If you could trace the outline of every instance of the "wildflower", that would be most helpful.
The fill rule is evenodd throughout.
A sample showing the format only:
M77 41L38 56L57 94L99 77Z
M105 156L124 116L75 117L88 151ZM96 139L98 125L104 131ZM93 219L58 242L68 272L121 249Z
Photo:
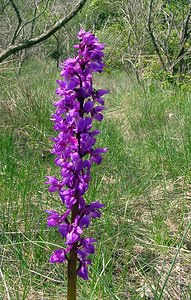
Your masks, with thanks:
M91 127L94 120L100 122L104 119L102 113L105 109L103 96L109 92L108 90L96 90L93 86L93 72L103 72L104 64L102 60L104 55L103 50L105 45L99 43L98 39L91 33L81 29L78 34L79 44L74 46L78 52L76 57L65 60L61 65L61 80L57 80L58 87L55 91L59 98L54 103L56 110L51 119L54 123L54 130L59 133L52 139L54 143L52 153L56 156L54 164L60 168L60 179L53 176L47 176L48 180L44 183L49 185L49 191L58 194L66 210L61 216L58 212L52 210L48 210L47 225L51 227L57 227L58 230L65 242L65 248L55 250L50 259L50 263L65 263L68 259L69 253L74 250L79 264L76 273L86 281L88 278L88 265L92 263L88 256L94 253L95 249L93 244L97 241L92 238L84 238L84 229L89 227L92 218L99 218L101 214L100 210L105 206L98 201L87 204L84 198L89 186L91 179L91 168L94 163L99 165L102 161L102 156L107 150L107 148L95 148L96 138L100 131Z

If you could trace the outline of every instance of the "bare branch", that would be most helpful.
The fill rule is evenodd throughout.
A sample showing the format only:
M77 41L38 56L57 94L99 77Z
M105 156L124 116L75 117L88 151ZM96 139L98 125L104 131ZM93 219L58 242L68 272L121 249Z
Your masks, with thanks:
M11 3L14 10L16 14L18 20L18 24L12 39L11 44L12 45L13 45L16 39L18 31L21 25L22 21L22 19L18 8L14 2L13 0L10 0L10 4Z
M148 16L147 27L149 33L155 50L159 58L162 68L167 71L167 69L164 61L159 48L151 26L152 22L151 17L152 14L153 0L150 0Z
M191 15L191 3L190 3L188 12L186 17L184 21L182 26L180 42L181 46L179 52L176 57L175 61L172 65L171 68L173 71L174 73L174 69L175 65L177 65L178 61L180 64L180 68L182 68L181 63L183 61L185 54L185 45L190 35L191 31L191 29L188 29L189 22Z
M170 15L172 16L168 15L165 11L164 14L164 16L168 26L166 37L165 44L165 48L167 49L168 42L174 25L174 19L175 15L174 12ZM169 24L169 20L171 18L170 22Z
M48 6L49 0L47 0L44 8L38 15L36 15L37 9L37 5L35 8L34 17L29 20L22 25L22 28L21 26L18 32L18 36L19 35L22 29L27 25L31 23L32 23L31 36L32 37L33 30L35 21L37 19L45 12Z
M6 8L9 4L10 1L9 0L5 3L0 2L2 3L1 4L0 13L3 13L4 12Z
M165 57L168 63L168 66L172 65L171 64L170 57L168 49L168 42L173 28L174 20L174 13L170 14L172 15L167 14L163 9L162 11L165 19L165 23L167 23L167 31L165 35L164 41L161 41L155 37L156 41L157 44L161 51Z
M189 49L180 56L174 61L170 67L170 68L173 72L174 67L183 59L188 55L191 53L191 48Z
M188 26L191 14L191 3L189 7L189 8L185 21L184 20L183 25L181 39L181 44L185 43L185 38L187 41L188 35L187 37L188 31Z
M11 55L21 50L26 49L33 46L38 44L44 41L54 34L56 32L62 27L70 21L82 8L85 4L87 0L81 0L75 7L66 17L62 18L53 25L51 29L50 29L38 36L34 38L26 40L20 43L13 45L10 46L0 54L0 62L1 62Z
M28 38L32 38L35 26L35 22L38 17L37 18L37 13L38 7L36 4L35 7L33 17L33 21L32 19L31 24L32 22L31 27L30 37ZM47 0L47 4L48 2L48 0Z

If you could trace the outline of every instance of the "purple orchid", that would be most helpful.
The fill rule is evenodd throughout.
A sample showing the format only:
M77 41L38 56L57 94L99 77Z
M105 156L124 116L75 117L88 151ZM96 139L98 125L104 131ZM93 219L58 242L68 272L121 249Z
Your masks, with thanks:
M95 253L95 249L93 244L97 241L92 238L84 238L84 229L89 227L92 218L99 218L101 214L100 210L105 206L98 201L87 204L85 201L84 196L88 189L91 179L90 171L93 163L98 164L102 163L102 154L106 152L107 148L95 148L96 138L100 131L92 128L93 120L100 122L104 118L102 113L105 109L103 96L109 92L108 90L96 90L93 86L93 72L102 72L104 65L102 60L104 55L103 50L105 45L100 43L93 33L85 32L82 28L78 34L79 44L74 46L78 52L76 57L65 60L61 65L61 80L57 80L58 86L56 93L58 96L58 100L54 102L56 110L51 119L54 123L54 130L58 132L58 136L52 139L54 143L52 153L56 156L55 161L55 165L60 167L60 179L53 176L47 176L48 180L44 183L49 185L49 192L56 192L60 197L62 202L66 209L62 216L57 212L52 210L48 210L47 226L56 227L65 241L65 249L56 249L50 258L50 263L66 263L69 259L69 252L75 251L78 262L78 266L76 272L83 280L88 280L88 266L91 262L88 255Z

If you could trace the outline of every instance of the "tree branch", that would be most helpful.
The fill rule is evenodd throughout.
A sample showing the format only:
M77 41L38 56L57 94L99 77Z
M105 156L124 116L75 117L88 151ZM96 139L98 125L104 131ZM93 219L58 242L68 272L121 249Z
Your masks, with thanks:
M23 27L20 27L18 34L19 36L19 34L24 27L32 22L31 35L30 37L32 37L32 35L34 27L35 20L41 16L46 10L47 9L49 0L47 0L44 8L37 16L36 12L37 14L37 5L35 8L34 17L27 21L21 26Z
M189 49L180 56L174 61L170 67L170 71L171 69L173 72L174 67L183 59L189 54L191 53L191 48Z
M189 31L188 28L189 21L191 14L191 4L190 4L188 13L184 22L183 21L183 25L182 32L180 41L181 43L181 47L178 54L176 58L177 60L181 55L182 57L183 51L184 53L184 48L185 44L189 37L191 30L191 28Z
M62 27L66 24L80 11L87 1L88 0L81 0L75 7L72 12L71 12L65 17L61 19L54 24L51 29L50 29L38 36L34 38L26 40L20 43L13 45L10 46L1 53L0 54L0 62L1 62L11 55L21 50L26 49L33 46L38 44L46 40L47 39L56 32Z
M5 3L1 3L3 2L1 1L0 13L3 13L6 8L9 4L10 1L9 0Z
M191 29L188 28L189 24L189 22L191 15L191 3L189 6L189 9L186 17L183 23L182 27L182 31L180 41L180 46L181 46L179 51L174 62L171 66L172 73L176 72L175 71L175 67L179 62L179 68L180 68L179 72L181 73L183 69L183 60L185 56L185 45L190 35ZM187 50L186 54L189 53Z
M12 39L11 44L12 45L13 45L16 39L18 31L21 25L22 21L22 19L18 8L14 2L13 0L10 0L10 4L11 3L14 10L16 14L18 20L18 24Z
M164 61L160 51L154 35L151 25L152 22L151 17L153 4L153 0L150 0L148 16L147 27L149 34L155 50L159 58L162 68L166 71L167 71L167 69Z

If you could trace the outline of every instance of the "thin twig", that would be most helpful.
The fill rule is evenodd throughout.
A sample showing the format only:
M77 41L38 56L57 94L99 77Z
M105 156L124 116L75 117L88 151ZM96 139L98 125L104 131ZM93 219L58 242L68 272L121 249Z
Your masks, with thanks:
M54 282L61 283L63 283L63 281L54 279L48 276L46 276L40 273L33 270L29 269L30 272L35 274L40 275L40 276L50 280Z
M167 69L162 56L159 49L158 45L151 26L152 22L151 18L153 5L153 0L150 0L148 16L147 27L147 29L150 35L152 43L161 63L162 68L166 71L167 71Z
M11 3L14 10L16 14L18 20L18 24L13 36L11 43L11 45L13 45L18 35L18 32L22 22L22 19L18 8L14 2L13 0L10 0L10 4Z
M22 26L22 28L21 26L18 32L18 36L19 35L21 31L24 27L32 22L33 26L32 24L32 28L34 28L34 24L35 20L39 18L46 10L48 6L49 0L47 0L44 8L38 15L36 15L37 7L36 5L35 10L34 16L35 14L35 16L29 20L25 22Z

